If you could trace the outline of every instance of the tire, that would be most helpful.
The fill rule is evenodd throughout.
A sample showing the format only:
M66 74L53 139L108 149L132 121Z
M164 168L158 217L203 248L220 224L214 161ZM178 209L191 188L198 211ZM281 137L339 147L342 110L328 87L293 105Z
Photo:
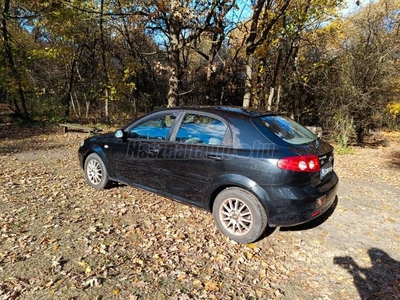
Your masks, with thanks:
M93 188L97 189L101 189L109 187L110 182L107 171L105 165L97 153L92 153L86 158L84 166L84 171L86 180Z
M213 204L213 217L220 231L234 241L241 243L250 243L256 241L264 232L267 226L267 215L264 208L260 202L252 193L240 188L232 187L221 191L217 196Z

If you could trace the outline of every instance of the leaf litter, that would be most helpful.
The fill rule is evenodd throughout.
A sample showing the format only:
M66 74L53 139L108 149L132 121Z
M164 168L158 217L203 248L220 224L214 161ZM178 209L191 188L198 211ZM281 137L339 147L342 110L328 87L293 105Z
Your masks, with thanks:
M18 137L18 130L11 138L0 141L0 160L2 171L0 178L0 299L108 299L113 298L132 299L356 299L360 296L351 277L346 271L334 265L333 255L350 255L348 248L334 245L330 240L331 230L358 231L341 222L334 223L337 214L354 211L352 206L339 204L333 215L321 225L309 230L277 230L254 244L240 245L222 236L218 231L209 213L192 207L180 204L148 192L125 186L99 191L90 188L85 182L77 160L77 149L84 135L77 133L62 134L56 129L33 128ZM367 186L373 171L379 178L379 188L359 186L348 187L349 191L340 196L350 203L355 200L354 192L377 197L386 192L387 199L399 191L399 184L392 176L400 171L386 165L391 162L390 151L400 144L396 135L392 147L383 149L356 149L356 155L336 156L336 168L342 180L360 180ZM391 201L380 204L379 210L385 219L387 228L396 228L400 222ZM398 286L391 281L376 297L387 299ZM399 249L399 234L388 246L386 251ZM360 162L374 158L379 157L379 164L371 166ZM367 252L353 249L360 262ZM365 236L372 240L380 236L379 231Z

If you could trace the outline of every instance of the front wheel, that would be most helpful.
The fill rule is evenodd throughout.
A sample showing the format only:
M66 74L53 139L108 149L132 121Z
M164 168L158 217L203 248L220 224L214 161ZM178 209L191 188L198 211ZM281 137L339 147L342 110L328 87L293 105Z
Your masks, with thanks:
M95 153L91 153L85 161L84 167L85 177L87 181L93 188L98 189L102 189L107 187L110 183L105 165L100 157Z
M252 193L240 188L232 187L224 190L217 195L213 205L213 217L220 231L231 239L240 243L250 243L256 241L264 232L267 226L267 216L264 208L256 197Z

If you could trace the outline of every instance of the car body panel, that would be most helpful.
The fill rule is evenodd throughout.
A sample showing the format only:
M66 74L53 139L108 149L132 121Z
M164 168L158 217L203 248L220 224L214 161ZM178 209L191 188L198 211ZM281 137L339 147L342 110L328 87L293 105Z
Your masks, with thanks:
M183 200L195 205L203 207L204 195L208 187L214 179L220 175L225 174L229 172L229 153L222 148L217 146L201 145L184 145L180 144L171 146L166 153L167 157L166 167L164 170L164 177L163 182L165 185L164 189L176 200ZM183 181L186 184L176 184ZM203 168L206 163L207 168Z
M81 166L83 167L85 158L91 153L98 153L106 166L110 179L154 192L167 197L211 211L214 199L219 192L228 187L240 187L254 194L261 203L268 216L269 226L291 226L306 222L320 215L330 207L335 199L338 186L338 178L333 168L334 162L333 147L324 141L316 139L304 144L294 145L280 139L262 126L257 118L264 115L274 116L274 113L254 113L239 108L215 107L167 108L142 117L122 128L124 138L118 138L113 134L97 136L87 139L78 151ZM304 173L279 169L276 163L282 158L302 155L317 155L326 173L322 178L321 171ZM197 114L209 118L210 124L203 120L202 125L196 125L196 121L188 118ZM156 123L165 116L169 116L169 124ZM223 127L226 132L219 134ZM150 128L144 127L149 123Z

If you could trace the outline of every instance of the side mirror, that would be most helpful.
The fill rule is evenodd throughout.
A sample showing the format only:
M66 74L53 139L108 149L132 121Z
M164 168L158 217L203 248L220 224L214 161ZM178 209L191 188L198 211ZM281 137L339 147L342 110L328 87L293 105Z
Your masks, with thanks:
M124 138L124 133L122 129L117 130L114 134L115 138Z

